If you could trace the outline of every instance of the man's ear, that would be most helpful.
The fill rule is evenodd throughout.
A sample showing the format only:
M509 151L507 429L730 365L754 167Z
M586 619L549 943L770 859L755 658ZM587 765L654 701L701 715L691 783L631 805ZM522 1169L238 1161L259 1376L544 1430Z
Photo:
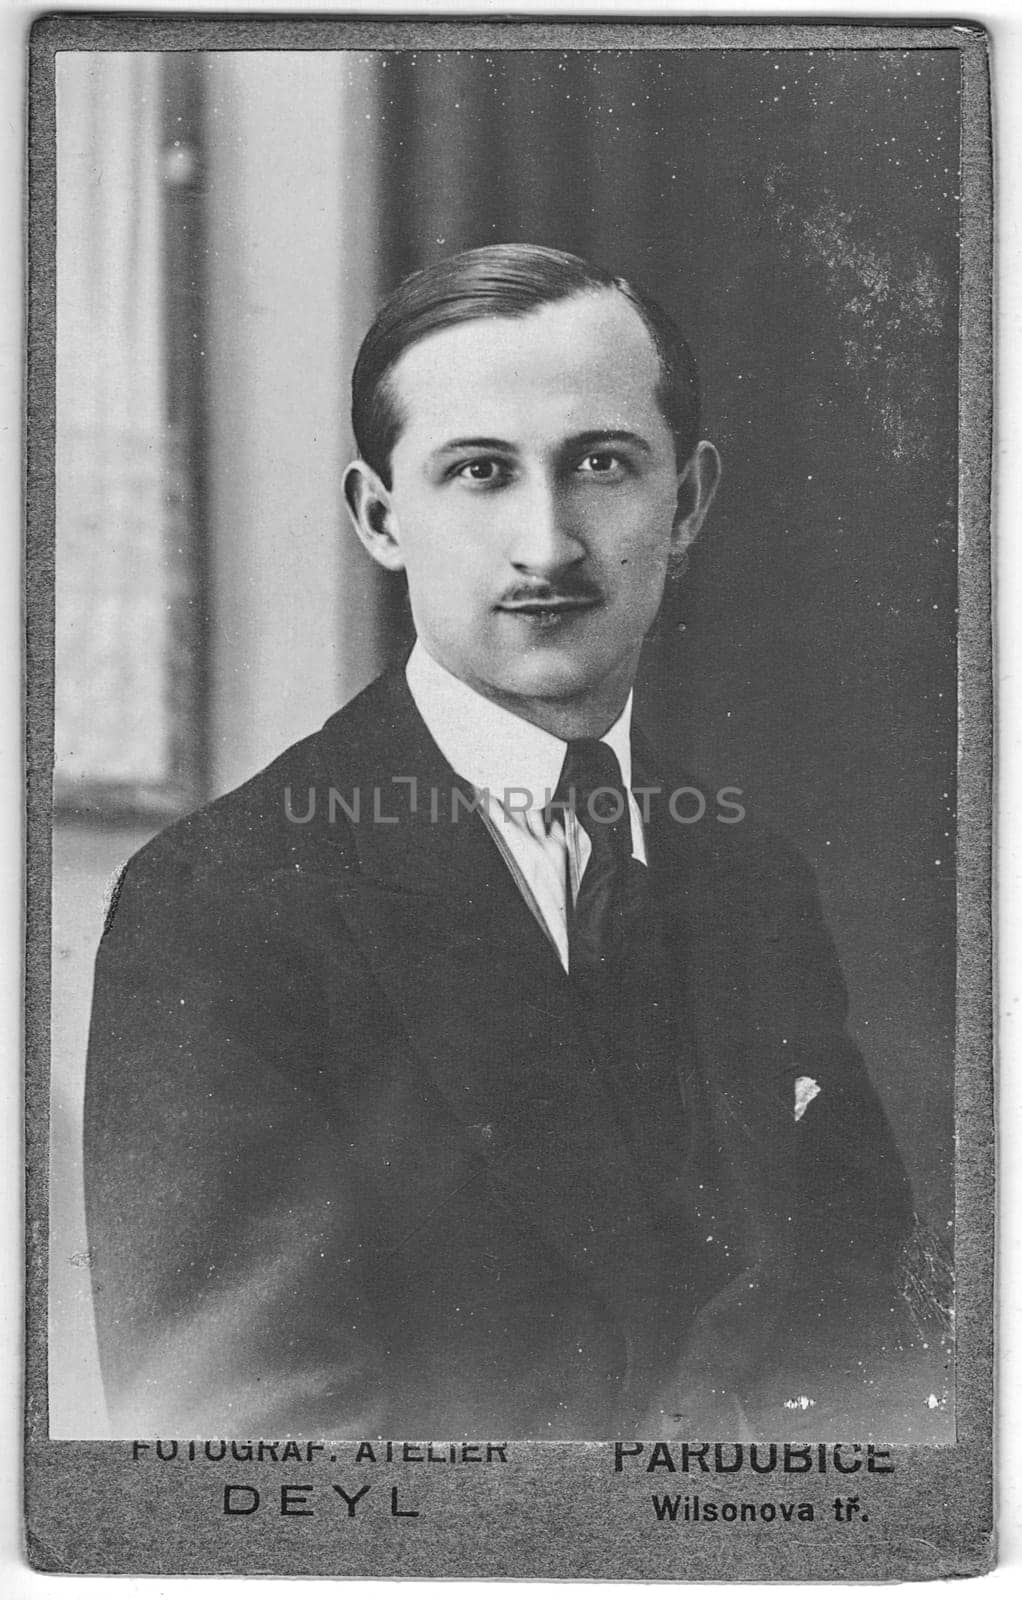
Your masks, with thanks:
M715 495L721 477L721 461L715 446L706 439L697 445L684 470L679 474L676 515L672 536L672 562L681 560L698 535Z
M390 492L376 471L361 459L348 465L343 480L344 495L350 517L360 540L373 559L389 571L403 570L405 564Z

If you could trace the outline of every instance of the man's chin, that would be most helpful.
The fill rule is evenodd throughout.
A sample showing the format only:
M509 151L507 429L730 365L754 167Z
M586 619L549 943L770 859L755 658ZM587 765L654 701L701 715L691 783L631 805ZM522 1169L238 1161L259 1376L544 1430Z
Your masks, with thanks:
M599 691L606 675L576 661L547 659L542 661L530 660L498 674L491 667L487 675L487 687L483 690L493 698L505 701L568 703L582 700Z

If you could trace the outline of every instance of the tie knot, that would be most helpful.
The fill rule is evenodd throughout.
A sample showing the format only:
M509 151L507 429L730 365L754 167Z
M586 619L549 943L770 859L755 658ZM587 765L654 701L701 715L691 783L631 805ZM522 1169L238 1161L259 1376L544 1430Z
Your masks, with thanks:
M628 823L628 807L620 765L614 750L606 742L596 739L569 740L554 801L572 809L582 826L589 832Z

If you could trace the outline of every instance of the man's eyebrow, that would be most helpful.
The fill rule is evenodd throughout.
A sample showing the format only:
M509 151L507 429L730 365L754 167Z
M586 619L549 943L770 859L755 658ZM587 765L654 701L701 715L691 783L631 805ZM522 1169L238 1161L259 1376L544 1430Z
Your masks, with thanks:
M453 453L470 449L479 450L499 451L505 453L515 453L516 446L505 440L489 437L463 437L446 441L430 453L430 460Z
M626 429L609 427L589 430L572 436L566 440L563 447L566 452L591 448L596 445L625 444L638 449L647 454L651 453L652 448L649 442L641 435Z

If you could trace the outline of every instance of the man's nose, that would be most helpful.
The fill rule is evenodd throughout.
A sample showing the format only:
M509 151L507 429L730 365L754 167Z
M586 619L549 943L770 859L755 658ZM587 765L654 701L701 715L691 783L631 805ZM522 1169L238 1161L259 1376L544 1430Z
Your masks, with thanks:
M557 484L545 478L538 478L525 486L516 506L516 520L509 553L512 565L519 571L548 578L582 560L587 550L566 496L560 492Z

